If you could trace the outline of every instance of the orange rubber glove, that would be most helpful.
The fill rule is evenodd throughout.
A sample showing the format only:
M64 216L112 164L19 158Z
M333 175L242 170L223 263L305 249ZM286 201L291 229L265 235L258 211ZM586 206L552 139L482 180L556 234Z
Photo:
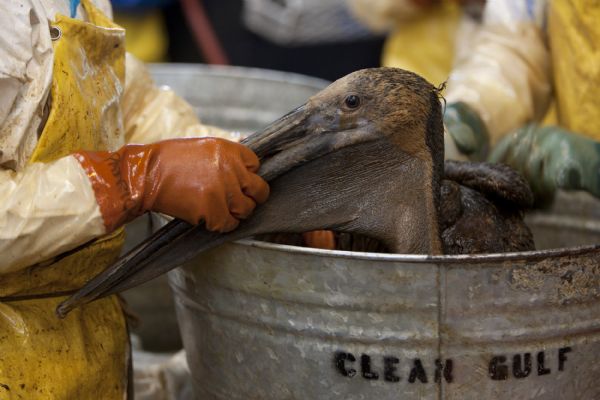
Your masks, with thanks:
M329 250L335 250L336 246L335 236L333 232L328 230L318 230L316 231L307 232L302 234L303 240L306 246L314 248L324 249Z
M240 219L246 218L254 209L257 203L263 203L269 195L269 188L266 182L256 174L260 162L251 150L241 144L217 138L192 138L167 140L147 145L127 145L115 152L93 152L81 151L74 154L89 176L108 233L147 211L157 211L196 224L204 221L206 228L211 231L226 232L236 228Z

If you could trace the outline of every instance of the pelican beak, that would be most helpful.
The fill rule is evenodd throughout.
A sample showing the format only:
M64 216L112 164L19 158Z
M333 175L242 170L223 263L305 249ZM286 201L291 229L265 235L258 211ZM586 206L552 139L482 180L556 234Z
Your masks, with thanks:
M270 180L305 162L330 152L331 147L328 143L328 138L319 138L312 128L311 120L313 119L308 111L308 105L304 104L272 123L262 130L255 133L243 140L242 143L252 149L261 160L262 165L259 173L265 180Z
M275 153L280 151L291 143L301 140L306 134L306 123L309 118L309 114L307 111L307 104L303 105L293 110L270 124L260 131L256 132L241 141L242 143L249 147L257 154L260 159L264 159Z
M255 152L261 160L261 167L259 173L262 177L269 181L281 175L298 166L328 154L343 147L371 140L377 139L377 135L364 128L360 134L354 130L342 130L337 122L325 117L307 103L292 111L269 125L261 131L255 133L245 139L241 143L247 146Z

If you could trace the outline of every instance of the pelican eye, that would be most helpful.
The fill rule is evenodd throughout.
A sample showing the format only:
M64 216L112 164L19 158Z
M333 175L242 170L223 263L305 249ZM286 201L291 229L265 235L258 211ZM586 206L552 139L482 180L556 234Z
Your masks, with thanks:
M352 95L348 95L345 99L345 104L348 108L353 109L357 108L360 104L360 98L356 95L350 94Z

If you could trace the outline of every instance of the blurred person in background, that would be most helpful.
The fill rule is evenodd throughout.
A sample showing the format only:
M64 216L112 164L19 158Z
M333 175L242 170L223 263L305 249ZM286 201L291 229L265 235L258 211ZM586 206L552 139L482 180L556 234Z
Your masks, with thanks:
M256 173L259 165L256 155L242 145L219 138L228 136L227 132L201 124L191 107L169 90L156 88L143 64L125 51L125 31L112 21L110 3L106 0L22 0L0 3L2 38L0 64L0 315L2 367L0 371L0 397L31 399L123 399L131 386L130 353L127 328L119 300L113 296L85 305L60 320L55 313L56 305L117 259L124 239L123 225L147 211L161 212L219 232L231 230L268 196L268 186Z
M176 2L176 0L111 0L114 16L115 23L124 28L126 32L126 47L127 51L143 62L159 62L166 61L169 43L169 37L163 11L166 6Z
M583 190L600 197L600 100L597 95L600 82L600 52L597 47L600 37L600 6L595 2L584 0L504 0L488 2L484 12L482 29L475 38L470 52L458 58L448 82L446 97L448 104L445 116L446 126L459 151L470 158L482 159L488 155L491 161L509 164L523 174L530 184L540 205L550 203L557 189Z

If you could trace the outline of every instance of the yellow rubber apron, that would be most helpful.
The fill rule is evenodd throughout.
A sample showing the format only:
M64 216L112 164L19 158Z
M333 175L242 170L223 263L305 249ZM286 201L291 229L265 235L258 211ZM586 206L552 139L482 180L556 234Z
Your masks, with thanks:
M55 308L65 297L56 294L76 290L118 258L124 235L120 230L52 263L33 266L21 271L0 276L0 399L124 399L127 389L129 348L125 320L118 300L115 296L94 302L76 310L60 321L55 314ZM119 103L124 81L124 32L87 1L81 2L87 12L89 23L58 15L51 28L55 56L50 111L38 144L31 158L31 162L48 162L64 156L78 149L94 150L113 149L120 145L123 137Z
M579 133L600 141L600 3L596 0L553 0L550 5L548 28L553 65L554 85L556 93L556 101L559 124L569 130Z

